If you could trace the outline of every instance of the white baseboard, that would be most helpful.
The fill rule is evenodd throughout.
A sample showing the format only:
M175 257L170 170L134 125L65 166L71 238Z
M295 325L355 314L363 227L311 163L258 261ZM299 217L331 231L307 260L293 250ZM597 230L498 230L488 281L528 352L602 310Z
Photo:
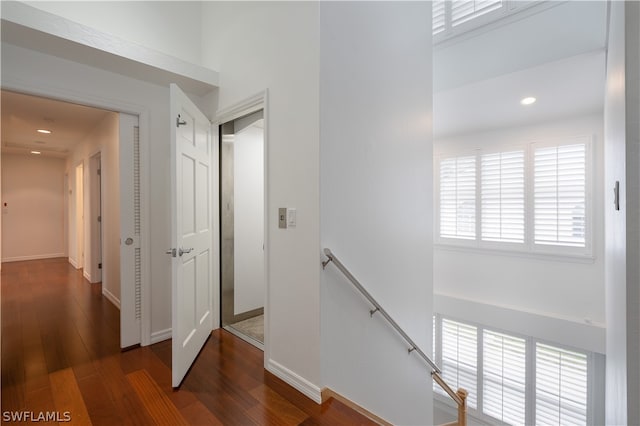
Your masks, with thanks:
M75 259L74 259L70 257L69 256L68 260L71 265L76 269L79 269L79 267Z
M112 303L120 310L120 300L116 297L107 289L103 287L102 290L102 294Z
M91 280L91 277L89 273L85 270L83 272L83 276L89 283L93 282Z
M172 330L173 329L169 328L167 329L154 332L151 333L150 344L154 344L162 341L167 340L172 338Z
M275 375L302 393L318 404L322 404L322 396L321 389L317 386L300 376L278 363L270 359L267 363L267 370Z
M26 261L33 260L47 259L54 258L58 258L65 257L65 253L52 253L48 254L34 255L22 256L18 256L3 258L1 263L10 262Z

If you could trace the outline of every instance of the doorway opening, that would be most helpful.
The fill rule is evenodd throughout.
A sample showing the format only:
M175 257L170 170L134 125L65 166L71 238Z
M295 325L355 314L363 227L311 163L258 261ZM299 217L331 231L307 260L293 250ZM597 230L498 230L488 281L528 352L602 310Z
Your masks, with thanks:
M220 263L221 281L221 324L227 330L257 347L264 349L265 258L264 147L264 111L262 109L224 123L220 127L220 229L221 259Z
M134 134L139 136L137 116L50 98L36 94L30 95L2 90L2 152L3 180L2 201L14 209L7 209L2 225L2 245L13 249L3 251L2 262L55 258L66 258L75 269L82 269L82 276L91 284L101 283L101 294L122 312L135 311L135 315L126 316L121 322L121 335L130 334L137 326L136 343L140 343L141 315L141 287L142 275L140 248L136 252L136 262L125 259L135 254L121 254L120 231L135 221L140 224L140 209L128 208L141 195L140 174L140 146L134 153ZM18 246L13 243L19 230L34 228L37 223L38 238L21 238L25 243ZM125 202L121 201L122 187L127 187ZM132 292L139 296L131 301L125 300ZM131 135L126 140L120 132ZM59 181L59 189L52 184ZM135 191L136 198L128 193ZM52 213L59 211L60 218ZM123 209L128 213L120 216ZM34 141L34 132L39 135ZM43 215L34 217L42 211Z

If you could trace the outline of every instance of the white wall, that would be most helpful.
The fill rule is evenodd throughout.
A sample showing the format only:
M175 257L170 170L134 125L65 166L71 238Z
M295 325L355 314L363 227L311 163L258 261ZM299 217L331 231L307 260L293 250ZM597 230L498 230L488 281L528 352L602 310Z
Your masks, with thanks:
M320 345L319 190L319 98L318 77L319 61L318 4L311 2L205 2L203 6L203 65L220 71L220 89L214 102L221 108L225 108L268 88L268 103L265 114L267 173L267 252L268 288L265 335L265 360L267 369L285 378L315 399L319 401L320 367ZM297 228L278 229L277 207L297 208Z
M24 3L45 11L136 43L141 45L195 64L201 64L201 2L193 1L35 1L25 1Z
M103 265L102 276L102 288L107 297L118 306L120 302L120 259L119 172L119 157L118 152L119 122L118 113L108 113L104 118L76 147L67 160L67 169L69 174L73 173L79 163L83 165L83 183L84 225L83 234L85 278L92 282L97 282L92 278L98 276L98 271L93 271L94 265L90 261L94 255L92 246L91 219L98 214L91 209L91 189L89 171L93 169L90 166L91 157L100 151L102 160L102 208L103 246L102 261Z
M262 127L253 125L235 133L233 145L234 153L233 163L234 181L234 310L235 315L263 307L265 298L264 263L264 132Z
M170 258L163 253L170 245L170 203L168 190L169 184L169 139L168 133L169 101L169 91L167 87L162 87L33 51L2 43L2 85L6 88L24 92L44 94L50 97L87 103L92 106L112 105L114 109L135 114L143 114L141 125L141 141L148 140L150 144L148 163L148 179L150 183L150 203L148 207L151 212L146 230L150 237L150 256L149 280L152 284L149 304L150 310L152 340L171 337L167 332L171 327Z
M436 141L436 154L453 150L492 146L505 147L511 145L533 141L578 136L592 136L593 158L593 260L585 261L534 255L500 253L438 245L434 251L434 293L487 305L511 309L563 320L595 326L594 333L600 335L605 323L604 296L604 255L603 186L603 116L598 114L523 127L503 129L490 132L461 135ZM442 312L443 308L435 304L435 311L454 316L454 312ZM482 318L470 319L482 324ZM523 333L525 330L510 330ZM554 330L549 330L549 339ZM515 323L506 326L517 327Z
M2 262L66 256L64 212L65 208L64 181L65 163L63 159L34 155L3 154L2 159L2 217Z
M431 132L432 68L430 27L431 5L427 2L392 3L322 2L320 19L321 49L320 79L321 99L321 243L333 252L426 353L431 353L432 273L432 139ZM408 356L406 343L379 315L369 316L371 306L330 263L322 274L322 372L323 384L394 424L430 424L432 420L432 383L429 369L416 354Z
M639 204L640 188L638 165L640 161L638 118L639 111L638 82L640 78L638 45L639 37L638 3L633 2L611 2L607 64L607 74L605 104L605 188L611 191L616 181L620 181L620 211L613 210L611 194L607 197L605 213L606 228L605 259L607 341L606 378L606 422L611 425L626 424L640 424L640 407L637 402L640 391L640 283L639 273L640 243L638 218L640 214Z

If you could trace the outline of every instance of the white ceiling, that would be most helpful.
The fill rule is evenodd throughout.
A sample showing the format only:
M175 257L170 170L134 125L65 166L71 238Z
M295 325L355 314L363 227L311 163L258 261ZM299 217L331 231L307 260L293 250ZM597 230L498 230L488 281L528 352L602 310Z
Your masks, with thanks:
M509 20L492 23L437 46L434 55L434 137L525 125L603 110L604 91L606 31L606 1L544 2ZM539 100L527 108L520 105L519 100L526 96L534 96Z
M32 150L36 150L47 156L66 157L81 140L86 137L97 124L110 112L94 108L2 90L1 95L1 131L2 153L28 153ZM39 134L36 129L45 129L52 130L51 134Z
M602 50L577 56L489 79L434 94L434 133L436 137L457 134L537 123L603 111L604 98L605 54ZM533 105L522 106L519 100L529 96L535 97L537 101Z

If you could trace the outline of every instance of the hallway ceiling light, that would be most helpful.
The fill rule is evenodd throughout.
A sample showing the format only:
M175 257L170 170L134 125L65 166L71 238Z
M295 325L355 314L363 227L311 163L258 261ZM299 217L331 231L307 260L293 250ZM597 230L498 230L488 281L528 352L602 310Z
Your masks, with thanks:
M37 132L45 134L51 134L52 132L50 130L44 129L38 129Z
M534 97L525 97L519 102L523 105L530 105L536 102L536 98Z
M32 154L36 155L40 155L42 153L39 151L32 150L31 153Z

